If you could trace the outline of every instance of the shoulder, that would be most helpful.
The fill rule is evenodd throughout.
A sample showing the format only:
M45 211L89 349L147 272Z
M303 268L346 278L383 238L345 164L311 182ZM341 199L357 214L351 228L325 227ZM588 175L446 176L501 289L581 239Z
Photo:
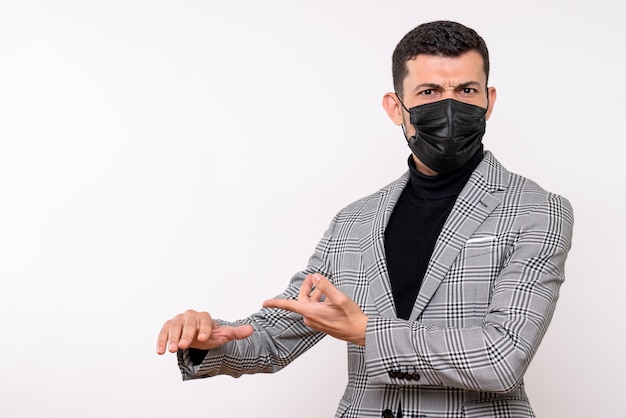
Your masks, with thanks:
M550 199L562 200L569 203L566 198L556 193L546 190L536 182L525 176L507 170L504 166L490 151L486 151L484 159L473 174L477 175L484 184L492 193L507 196L520 198L523 196L524 201L544 201Z
M547 190L534 181L522 175L507 170L490 151L486 151L484 159L478 167L470 180L477 184L481 184L485 188L489 189L489 192L500 199L504 208L516 208L520 215L526 210L532 212L534 207L546 206L555 211L555 215L573 218L573 213L570 201L563 196Z
M382 187L370 194L350 203L339 211L335 217L342 218L348 216L353 216L357 213L368 213L372 211L378 211L383 210L391 205L392 208L410 179L408 170L402 176Z

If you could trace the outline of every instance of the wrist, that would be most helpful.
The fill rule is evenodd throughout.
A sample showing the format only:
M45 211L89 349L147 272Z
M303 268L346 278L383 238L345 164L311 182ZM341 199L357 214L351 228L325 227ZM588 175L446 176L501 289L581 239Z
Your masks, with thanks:
M363 314L361 318L359 319L358 324L356 328L358 331L356 337L351 342L362 347L365 347L366 335L367 323L369 319L368 316Z

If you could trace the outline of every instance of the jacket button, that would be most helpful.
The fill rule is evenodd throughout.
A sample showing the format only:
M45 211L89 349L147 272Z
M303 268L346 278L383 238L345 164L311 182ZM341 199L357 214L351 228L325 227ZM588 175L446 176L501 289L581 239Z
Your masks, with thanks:
M382 418L394 418L394 414L393 414L392 410L388 409L385 409L382 413Z
M411 379L416 381L420 380L421 377L419 373L414 373L411 375Z

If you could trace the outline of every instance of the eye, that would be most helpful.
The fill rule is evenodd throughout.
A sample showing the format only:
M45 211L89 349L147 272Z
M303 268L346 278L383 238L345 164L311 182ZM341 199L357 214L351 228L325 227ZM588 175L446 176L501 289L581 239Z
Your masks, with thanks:
M477 92L478 91L474 88L469 87L465 87L461 89L460 89L459 93L464 96L472 96L476 94Z
M419 93L420 95L429 96L434 94L434 91L431 89L428 89L424 90Z

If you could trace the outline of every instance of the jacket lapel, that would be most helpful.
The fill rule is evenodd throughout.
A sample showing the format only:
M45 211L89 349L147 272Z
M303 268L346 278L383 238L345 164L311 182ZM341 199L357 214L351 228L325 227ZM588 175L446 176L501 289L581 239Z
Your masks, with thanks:
M456 200L452 210L439 235L410 318L411 322L417 319L438 288L455 259L468 240L476 230L500 203L499 199L492 194L494 191L503 188L502 184L506 184L508 173L495 159L491 153L486 152L485 157L474 172Z
M379 191L377 195L365 202L362 213L359 235L365 273L369 283L371 297L378 314L382 317L389 318L395 318L396 314L386 262L384 246L384 233L392 212L404 189L408 182L410 172L406 172L400 179Z

